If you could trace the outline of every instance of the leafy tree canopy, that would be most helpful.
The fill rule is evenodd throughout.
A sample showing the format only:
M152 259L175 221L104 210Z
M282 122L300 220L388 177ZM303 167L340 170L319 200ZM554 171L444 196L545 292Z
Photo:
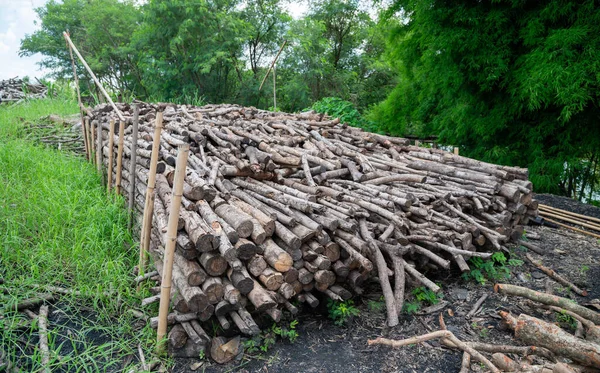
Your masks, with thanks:
M490 2L418 0L396 0L389 11L392 17L399 17L395 12L401 10L403 15L388 41L387 60L398 71L398 83L387 99L374 110L373 116L386 131L396 134L438 135L441 142L460 145L462 153L479 159L529 167L537 190L573 194L575 186L584 180L591 164L580 160L597 160L600 144L599 99L600 12L593 1L569 1L499 0Z

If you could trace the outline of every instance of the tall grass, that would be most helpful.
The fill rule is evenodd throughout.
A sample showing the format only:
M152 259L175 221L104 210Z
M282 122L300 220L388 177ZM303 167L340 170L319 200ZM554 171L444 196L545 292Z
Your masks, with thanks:
M64 97L57 99L37 100L14 106L0 106L0 278L4 279L4 293L0 290L0 345L13 362L17 362L27 371L39 371L40 358L36 343L37 328L20 329L16 326L23 315L13 311L15 304L40 292L40 286L53 285L79 291L80 295L61 295L58 301L51 306L50 345L53 371L92 372L122 371L124 356L137 354L137 344L150 350L152 342L152 331L146 326L135 327L137 321L125 310L138 307L139 297L132 286L132 269L136 263L137 251L127 228L127 218L122 199L107 196L95 168L81 157L69 156L57 151L27 142L22 124L50 114L70 114L78 112L76 103Z

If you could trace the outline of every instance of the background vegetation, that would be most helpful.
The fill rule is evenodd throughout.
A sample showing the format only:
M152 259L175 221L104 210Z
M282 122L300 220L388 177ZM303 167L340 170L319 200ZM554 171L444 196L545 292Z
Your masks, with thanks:
M268 65L285 39L288 43L277 66L278 109L295 112L309 107L328 113L344 113L351 124L394 135L438 136L441 143L460 146L461 154L497 163L529 167L537 191L557 193L589 201L598 187L598 167L600 136L598 95L600 83L600 10L593 1L561 0L499 0L488 2L425 0L362 1L307 0L308 14L295 20L287 13L285 0L150 0L141 5L131 0L52 0L37 11L42 21L40 30L22 40L21 54L41 53L46 57L42 64L53 71L54 78L71 78L70 60L61 34L66 28L104 84L125 101L134 97L154 101L233 103L268 108L273 107L271 78L261 92L258 88ZM90 98L98 95L82 67L78 69L83 90Z

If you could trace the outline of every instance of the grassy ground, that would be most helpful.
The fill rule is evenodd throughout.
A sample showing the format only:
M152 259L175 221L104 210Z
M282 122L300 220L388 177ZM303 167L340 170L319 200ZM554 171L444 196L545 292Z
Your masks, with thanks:
M136 321L126 310L139 306L139 298L132 284L132 269L136 263L137 254L130 235L126 228L127 219L122 200L106 196L99 176L93 166L81 158L28 142L23 126L51 113L63 115L77 112L77 104L68 98L31 101L17 106L0 106L0 277L5 281L0 287L0 353L4 350L10 361L19 365L25 371L39 371L40 357L37 345L37 326L35 321L25 328L18 328L19 324L28 320L23 314L13 311L15 304L40 292L40 286L54 285L81 292L81 295L62 295L50 305L50 332L49 339L52 371L87 372L105 372L120 371L137 361L138 344L147 352L152 348L153 332L147 327L136 327Z

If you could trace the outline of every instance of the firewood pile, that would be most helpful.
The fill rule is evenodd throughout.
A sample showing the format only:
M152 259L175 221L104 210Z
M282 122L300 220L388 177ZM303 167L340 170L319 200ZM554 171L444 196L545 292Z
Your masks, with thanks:
M5 80L0 80L0 102L16 102L28 99L34 99L45 98L48 93L48 87L40 83L35 84L35 83L26 82L22 79L18 78L12 78Z
M155 106L139 102L139 136L136 144L131 143L134 106L117 104L127 122L124 132L121 191L133 187L136 210L143 212L157 109L164 118L156 180L151 256L157 271L161 273L177 146L191 144L183 194L173 271L172 313L169 317L169 344L173 354L193 354L211 343L204 323L213 320L226 330L236 330L248 336L261 332L256 321L265 316L279 322L283 311L298 313L295 300L315 308L322 299L344 300L363 292L363 283L371 277L379 280L386 302L388 325L397 325L406 287L424 286L437 293L440 289L427 274L454 266L468 272L470 257L486 258L523 235L523 227L538 210L526 169L488 164L440 150L410 146L408 140L369 133L316 113L287 114L231 105L186 106L170 105ZM102 105L86 112L92 123L102 129L102 164L116 163L119 121L112 106ZM226 361L223 348L213 351L214 360ZM132 152L136 154L135 174L129 173ZM212 347L225 345L228 340L214 337ZM157 296L145 300L145 304L159 300ZM115 136L109 140L111 122Z

